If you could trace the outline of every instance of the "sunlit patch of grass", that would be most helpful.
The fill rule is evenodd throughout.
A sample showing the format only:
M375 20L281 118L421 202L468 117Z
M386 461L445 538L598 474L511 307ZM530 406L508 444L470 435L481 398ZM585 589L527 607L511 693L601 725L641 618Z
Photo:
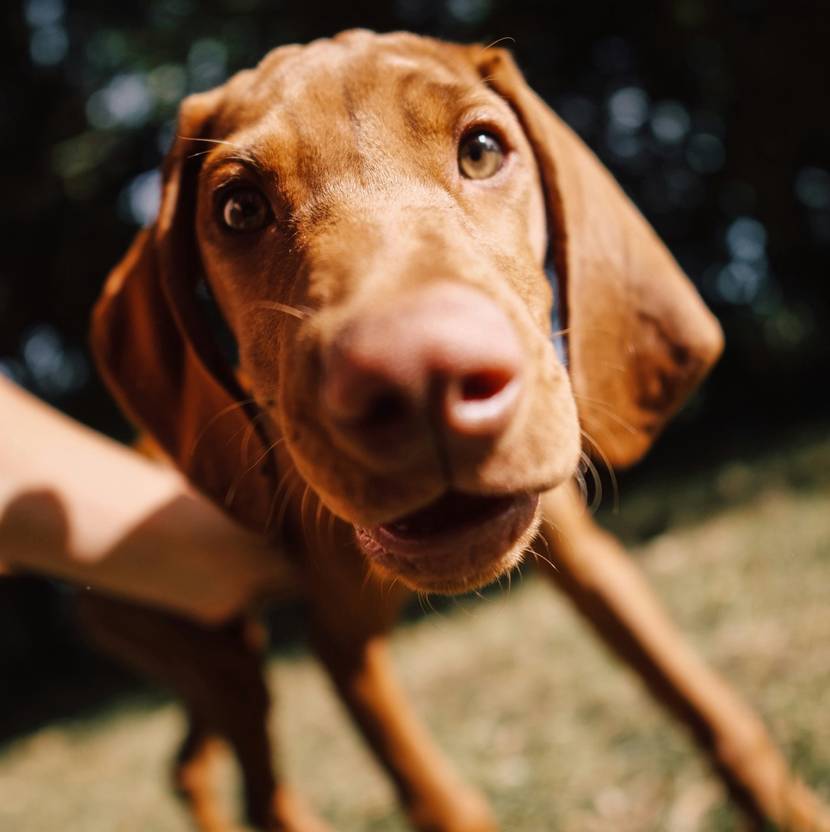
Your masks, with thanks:
M486 791L505 830L514 832L726 832L737 828L737 815L683 731L662 714L634 678L599 647L563 599L530 574L513 581L512 590L484 600L464 599L395 632L394 653L404 685L437 739L467 779ZM801 777L830 799L830 442L816 437L749 463L732 462L705 477L657 484L623 497L623 512L631 511L627 536L654 523L648 512L657 513L671 526L632 550L685 633L762 714ZM182 731L182 719L175 705L133 699L87 720L56 724L12 743L0 753L0 828L24 832L51 830L173 832L189 828L168 788L168 763ZM339 829L360 832L402 832L406 827L389 785L351 728L316 662L302 655L275 657L268 668L276 702L273 729L285 773ZM233 784L232 770L226 766L221 778Z

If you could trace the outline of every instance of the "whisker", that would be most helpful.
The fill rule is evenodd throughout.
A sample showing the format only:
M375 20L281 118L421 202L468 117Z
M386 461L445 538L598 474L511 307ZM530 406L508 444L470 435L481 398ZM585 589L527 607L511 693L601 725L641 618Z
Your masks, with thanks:
M202 142L213 145L221 145L233 148L239 153L232 158L242 162L255 164L256 161L249 151L243 145L226 140L215 139L202 137L193 137L177 135L177 138L186 141L193 141ZM203 151L198 151L188 155L188 159L196 158L213 152L213 147Z
M361 601L365 600L366 590L373 581L379 585L382 598L384 591L391 592L388 575L375 569L369 564L364 573L359 594Z
M278 513L276 523L276 528L281 530L283 525L288 508L295 493L300 485L300 481L295 481L287 489Z
M560 570L558 566L549 558L536 551L535 549L531 548L530 551L534 557L540 560L550 566L554 571L559 572Z
M335 531L337 518L333 512L329 511L327 536L330 548L334 549L335 541Z
M547 538L544 534L540 534L536 537L543 542L549 556L551 554L550 544Z
M613 497L612 509L614 513L618 513L620 508L620 496L618 480L615 472L607 455L595 438L591 436L588 432L581 428L580 429L581 434L593 447L601 459L609 475L612 486L612 499Z
M581 500L584 505L587 506L587 484L585 480L584 473L582 466L582 451L580 455L579 465L573 475L576 482Z
M254 307L273 311L283 312L300 320L304 320L309 317L313 310L307 307L300 307L275 301L261 301L253 304Z
M239 486L244 478L252 471L277 447L285 440L284 437L280 437L266 448L251 465L246 468L233 482L227 491L224 503L227 508L230 508Z
M309 484L305 483L302 496L300 500L300 523L302 535L308 546L311 542L308 535L306 517L307 502L311 490Z
M434 616L440 618L445 618L446 616L439 610L435 607L430 598L430 593L428 592L424 594L430 613Z
M389 576L388 573L383 573L377 572L370 567L366 573L366 579L373 577L380 585L381 597L390 596L394 584L395 578ZM364 586L366 586L369 580L364 580Z
M574 393L574 398L585 403L602 409L605 414L610 417L626 430L633 434L637 434L637 429L632 425L617 414L609 404L589 397Z
M204 438L207 433L217 420L237 409L246 407L251 404L256 404L256 400L252 397L233 402L229 405L221 409L208 420L199 433L194 441L188 456L188 461L192 461L198 446Z
M594 497L588 509L592 514L596 512L602 500L603 491L601 478L596 467L588 454L580 450L581 457L587 469L590 473L594 487Z
M318 542L320 541L320 532L322 528L322 518L324 507L322 500L317 495L317 508L315 513L314 526L314 533Z
M398 581L398 577L395 576L390 577L383 577L384 585L386 590L387 596L391 596L392 593ZM370 572L366 574L371 574Z
M493 48L499 44L507 41L511 41L515 45L517 40L511 36L504 36L495 40L484 47L482 51L486 51Z
M177 133L177 138L189 141L199 141L208 143L226 145L237 149L244 150L243 145L226 140L217 139L202 137L185 136Z
M249 399L249 403L255 403L259 409L257 413L230 436L225 445L230 446L240 433L244 433L244 437L250 439L256 422L265 416L269 408L273 407L274 403L274 399L267 399L262 402L255 398ZM242 456L243 461L247 454L247 450Z
M256 414L247 427L241 445L241 457L242 461L248 458L250 443L256 430L256 423L266 416L266 412L262 410ZM271 447L276 447L282 439L281 439Z
M256 424L265 414L261 411L248 422L243 429L242 441L239 446L239 461L244 463L248 456L248 450L251 445L251 439L253 439L256 428ZM233 438L236 439L236 434Z
M269 531L274 518L274 513L279 499L285 485L287 488L288 481L293 473L293 469L289 467L280 479L273 495L266 522L265 531Z
M325 508L318 494L309 488L310 492L309 497L310 506L309 507L309 512L311 516L311 531L315 547L320 548L321 541L322 515Z

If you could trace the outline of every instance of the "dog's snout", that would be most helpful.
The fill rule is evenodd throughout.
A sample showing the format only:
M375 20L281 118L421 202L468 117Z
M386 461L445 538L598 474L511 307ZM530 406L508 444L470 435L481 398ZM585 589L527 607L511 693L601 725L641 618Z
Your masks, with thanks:
M416 443L439 440L451 450L454 442L489 445L510 425L522 390L522 350L514 326L499 306L475 289L449 284L438 284L409 293L393 305L381 305L353 316L337 333L324 353L321 404L330 427L366 452L395 456Z

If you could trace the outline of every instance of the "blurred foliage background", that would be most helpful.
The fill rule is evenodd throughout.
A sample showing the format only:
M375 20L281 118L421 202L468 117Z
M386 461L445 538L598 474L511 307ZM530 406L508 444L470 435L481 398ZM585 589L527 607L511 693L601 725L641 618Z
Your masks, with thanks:
M830 414L830 108L828 104L830 3L778 0L669 0L633 3L591 0L576 3L509 0L405 0L339 3L316 0L158 0L133 4L86 0L9 0L1 6L0 95L0 224L0 370L52 403L94 427L123 438L130 434L91 368L85 340L89 310L110 267L118 260L137 228L151 221L158 201L158 165L171 140L178 101L189 92L208 89L284 42L303 42L357 25L382 30L401 28L461 41L507 41L532 84L598 153L669 245L725 327L728 351L712 377L635 476L643 480L658 471L727 458L739 449L767 446L796 431L823 425ZM41 582L21 583L0 593L0 697L6 714L0 733L21 731L21 716L43 679L39 655L49 652L52 675L91 673L62 613L65 595ZM89 674L86 686L105 691L110 682ZM58 707L71 710L71 696Z

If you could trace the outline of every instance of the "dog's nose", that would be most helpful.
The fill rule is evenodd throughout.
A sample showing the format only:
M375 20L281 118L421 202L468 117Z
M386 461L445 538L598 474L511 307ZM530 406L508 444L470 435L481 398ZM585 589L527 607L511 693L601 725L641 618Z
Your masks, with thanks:
M491 300L475 289L444 283L412 291L393 304L388 303L355 315L337 334L324 354L321 404L331 427L366 452L396 455L414 443L438 439L452 450L456 445L484 447L500 436L512 420L521 395L523 354L514 326L503 311Z

